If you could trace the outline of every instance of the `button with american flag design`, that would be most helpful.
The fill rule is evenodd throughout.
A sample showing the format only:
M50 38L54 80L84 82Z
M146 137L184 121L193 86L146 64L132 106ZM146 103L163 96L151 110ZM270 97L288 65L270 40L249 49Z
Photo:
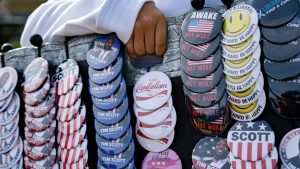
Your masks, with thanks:
M131 125L130 127L124 135L119 138L118 138L115 140L108 140L101 137L97 134L96 135L96 142L99 149L104 153L110 155L115 155L123 152L127 149L130 144L132 140L132 130Z
M103 84L111 82L114 79L120 74L123 64L123 56L119 56L112 64L107 67L104 68L99 70L96 70L91 67L89 67L88 72L89 77L91 81L97 84Z
M219 137L205 137L198 141L198 142L195 146L192 152L192 162L195 169L211 168L216 169L229 169L231 165L230 166L229 156L229 152L226 139Z
M215 39L207 43L196 45L191 44L187 42L181 37L180 40L180 50L183 56L190 60L199 61L205 59L211 55L216 51L219 46L220 42L220 35L218 35Z
M132 160L134 155L135 147L134 143L132 140L131 142L127 149L123 152L119 154L114 155L110 155L103 153L99 148L98 151L98 159L103 166L107 168L123 168L127 166Z
M14 91L14 95L12 100L8 106L4 111L0 113L0 125L5 125L9 123L16 117L19 112L20 104L20 100L19 95L15 92Z
M29 92L27 93L33 92L39 89L45 82L47 78L48 74L48 61L45 59L41 57L39 57L35 59L25 68L23 75L24 81L21 85L22 88L24 92Z
M87 62L89 66L95 69L102 69L109 66L115 60L119 53L120 49L120 42L116 34L112 33L110 34L105 34L97 35L96 38L88 50L86 54Z
M66 149L62 148L59 146L58 149L58 158L61 162L69 164L75 163L79 161L84 155L87 150L87 146L88 142L87 139L84 139L82 142L75 147L70 149Z
M74 105L73 105L70 107L65 108L61 107L58 107L56 119L61 122L65 122L70 121L79 113L79 109L82 104L83 104L81 100L81 98L78 98Z
M154 168L174 169L182 169L182 164L180 159L176 152L170 149L167 149L167 150L160 152L156 153L152 152L149 152L145 157L143 161L142 166L143 169Z
M192 77L196 77L200 78L208 75L215 71L219 66L221 62L221 51L220 47L217 51L205 59L204 59L200 61L196 61L190 60L181 55L181 69L187 74Z
M273 149L275 140L275 136L273 131L269 124L265 121L259 121L253 122L238 122L233 125L229 131L227 136L227 140L228 146L232 154L236 157L242 160L247 161L255 161L260 160L267 156Z
M123 169L136 169L134 159L133 157L132 161ZM97 169L107 169L107 168L103 166L99 160L97 162Z
M13 97L15 93L13 91L7 98L0 101L0 112L4 111L8 106L10 104Z
M87 129L86 124L83 124L81 128L78 131L73 133L74 134L69 134L59 133L57 136L57 142L58 142L60 147L66 149L70 149L74 148L82 142L86 135L86 131Z
M81 94L83 86L82 79L80 76L79 79L70 91L63 95L59 95L57 98L57 106L65 108L73 106L75 103L79 98Z
M9 151L16 145L19 138L19 129L17 128L12 135L5 139L0 139L0 152L1 154L5 153Z
M19 122L19 114L16 115L18 116L15 116L13 120L7 124L3 125L0 125L0 139L4 139L10 136L11 136L18 126Z
M56 158L56 150L54 147L48 157L44 158L46 159L35 161L37 160L32 160L25 156L24 159L24 164L26 168L32 168L47 169L52 168L55 162Z
M0 168L10 168L14 166L22 157L23 147L23 143L21 138L19 137L16 145L9 151L3 154L1 154Z
M279 150L279 152L280 158L284 166L285 166L288 168L299 169L300 167L299 155L300 139L300 128L295 128L287 133L282 139L280 143Z
M1 101L5 99L10 96L13 92L17 84L18 79L18 75L15 69L11 67L5 67L0 69L0 101Z
M80 159L80 160L74 163L69 164L61 162L60 160L59 164L59 168L62 169L83 169L87 166L88 160L88 151L87 149L83 157L81 158Z
M32 117L27 113L25 111L25 123L27 127L30 131L35 132L44 130L49 127L54 119L54 118L56 114L56 108L54 107L52 107L48 114L42 117Z
M32 146L29 144L28 144L27 140L24 140L24 151L27 157L33 160L39 161L40 160L44 159L49 156L49 155L51 151L54 147L55 140L55 136L53 136L50 140L50 141L45 144L41 146Z
M69 90L70 91L78 80L79 78L79 67L76 61L72 59L67 59L56 68L56 72L55 73L51 78L51 83L55 88L55 93L58 95L66 94Z
M206 43L210 41L216 37L219 33L221 29L222 23L222 17L220 13L214 9L212 8L204 8L200 10L193 11L187 15L182 24L181 29L181 34L185 41L186 41L192 44L201 44Z

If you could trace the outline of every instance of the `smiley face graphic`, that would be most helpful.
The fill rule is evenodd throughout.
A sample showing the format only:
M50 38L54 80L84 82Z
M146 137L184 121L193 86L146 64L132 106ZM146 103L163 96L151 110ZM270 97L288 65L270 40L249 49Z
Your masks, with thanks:
M234 37L239 36L245 32L248 28L251 22L251 18L250 14L246 11L242 10L239 10L235 11L226 16L223 27L223 30L224 34L230 37Z

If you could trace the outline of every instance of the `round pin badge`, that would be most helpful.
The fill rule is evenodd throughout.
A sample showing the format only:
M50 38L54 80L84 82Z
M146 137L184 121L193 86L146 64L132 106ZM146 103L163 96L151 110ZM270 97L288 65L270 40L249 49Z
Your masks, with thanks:
M234 156L231 152L229 156L230 157L231 165L232 169L250 168L255 168L268 169L270 168L275 169L278 161L278 152L276 147L273 147L271 152L262 159L257 161L244 161L238 158L234 157Z
M119 122L115 124L111 125L108 126L100 123L96 120L95 121L95 129L98 135L107 140L115 140L119 138L124 135L129 128L130 126L130 112L128 112L126 116Z
M86 109L85 105L82 105L79 109L78 113L71 121L65 122L58 122L58 131L65 134L71 134L79 130L79 129L83 124L84 120L85 122L86 113Z
M98 109L94 104L93 107L93 113L96 120L103 124L107 125L111 125L116 123L122 120L126 114L128 110L128 99L129 98L125 97L122 102L119 106L113 109L109 110L104 110Z
M93 43L88 50L86 56L87 54L87 62L92 68L97 69L102 69L109 66L115 60L119 53L120 49L120 42L116 35L113 32L112 34L108 34L104 35L105 34L97 35L97 36Z
M56 68L56 72L51 78L51 82L52 86L55 86L55 90L57 95L60 95L65 94L72 89L75 84L78 80L79 76L79 67L76 61L72 59L67 59Z
M0 125L0 139L5 139L10 136L11 136L18 126L19 122L19 114L17 114L12 121L4 125Z
M200 93L204 93L209 91L213 89L221 80L223 76L223 66L220 64L216 71L211 74L201 78L194 78L189 76L181 70L181 78L183 83L185 87L194 92Z
M0 125L5 125L9 123L16 117L19 112L20 104L20 99L17 93L15 92L14 91L14 95L12 100L9 105L4 112L0 113Z
M117 91L110 96L105 98L96 98L92 96L92 101L95 106L100 109L105 110L110 110L115 108L119 106L122 102L126 95L126 84L124 79L123 78L119 88L118 87Z
M285 98L287 100L291 101L295 101L299 100L300 96L300 91L299 80L300 76L297 76L296 78L289 80L276 80L269 77L268 78L268 82L270 90L277 96L281 98Z
M135 165L134 160L133 158L132 161L123 169L135 169ZM98 159L97 165L97 169L107 169L107 168L103 166L99 160Z
M55 136L53 136L48 143L45 144L41 146L30 146L27 141L28 140L24 140L24 152L26 156L30 159L38 161L44 159L49 155L51 151L54 146L55 140Z
M0 102L0 112L3 112L8 106L11 102L14 95L15 93L16 95L15 91L14 93L12 93L5 99L1 101Z
M123 78L121 72L114 80L108 83L99 85L95 83L90 80L89 81L89 90L91 95L97 98L102 98L107 97L111 95L118 89Z
M268 0L261 0L259 1L253 1L252 5L257 11L259 15L261 25L267 27L276 27L287 23L293 19L298 12L299 10L299 1L297 0L290 0L288 1L284 0L280 0L275 2L271 2Z
M275 62L281 62L286 61L294 57L300 53L300 38L297 39L288 43L280 44L275 44L265 40L262 41L262 50L264 54L264 57Z
M181 56L181 62L180 60L181 65L181 69L188 75L192 77L196 77L200 78L206 76L210 74L217 69L221 62L221 52L220 47L214 54L210 56L203 60L199 61L194 61L187 59L182 55Z
M248 56L254 52L259 45L261 35L259 27L257 27L254 33L254 34L244 41L241 42L241 43L234 45L227 45L223 44L222 47L222 57L229 60L240 60Z
M55 168L51 168L53 167L56 159L56 150L57 149L53 148L49 156L42 160L36 161L37 160L32 160L25 156L24 159L24 164L26 168L33 168L46 169L50 169L48 168L57 169Z
M82 142L85 137L87 128L86 125L87 124L83 124L81 128L76 132L72 134L67 134L59 133L57 136L57 142L58 142L60 147L66 149L70 149L74 148Z
M163 105L157 109L153 110L145 110L137 106L135 102L133 106L134 112L138 120L145 124L152 125L157 125L164 121L169 115L171 113L173 106L173 101L172 97L169 97L168 101Z
M75 84L71 90L64 95L61 95L57 97L57 106L59 107L63 107L65 108L73 106L77 100L78 100L80 96L82 91L83 85L81 77L80 77L79 81Z
M298 161L299 156L298 152L300 136L300 128L296 128L288 132L283 138L280 143L279 150L279 152L280 158L284 166L288 166L286 167L291 168L299 169L299 159Z
M127 149L130 144L132 140L132 128L130 127L124 135L119 138L118 138L115 140L107 140L101 137L97 134L96 135L96 142L99 149L104 153L110 155L114 155L119 154L123 152Z
M205 59L211 55L216 51L219 46L220 42L220 36L219 34L216 38L209 42L203 44L195 45L191 44L187 42L181 37L180 40L180 50L183 56L188 59L196 61L199 61Z
M194 105L201 107L209 107L219 102L224 94L225 90L225 82L224 77L217 86L211 90L207 92L203 93L199 93L193 92L188 89L184 86L183 87L184 94L185 94Z
M171 134L171 133L174 129L176 124L177 118L176 112L174 108L173 107L171 112L165 120L161 123L157 125L151 125L145 124L137 120L137 125L140 131L147 137L151 139L159 139L164 138Z
M24 81L21 85L24 92L29 92L27 93L33 92L39 89L45 82L48 76L48 61L45 59L41 57L39 57L35 59L25 68L23 75L24 79Z
M21 159L23 150L23 143L21 138L18 138L17 144L8 152L5 153L1 155L2 159L0 163L0 168L10 168L12 167Z
M142 164L142 169L155 168L174 169L182 169L182 164L180 159L176 152L170 149L167 149L167 150L160 152L156 153L152 152L149 152L145 157Z
M57 113L56 119L61 122L67 122L72 120L80 111L79 112L81 104L84 104L81 102L81 98L77 99L77 100L74 105L68 108L59 107Z
M0 142L0 153L3 154L9 151L16 145L19 138L19 129L17 128L12 135L5 139L1 139Z
M268 123L264 121L259 121L253 122L238 122L233 125L229 131L227 137L227 143L230 150L233 155L238 158L245 161L255 161L260 160L267 156L272 150L274 146L275 140L275 136L274 132Z
M60 160L59 164L59 168L62 169L82 169L86 167L88 162L88 151L86 151L84 155L78 162L69 164L61 162Z
M228 92L228 101L232 104L240 106L246 105L252 103L256 100L257 100L260 95L262 94L264 85L264 80L262 74L261 74L255 84L252 84L254 85L249 88L252 88L253 86L253 91L252 89L250 93L249 91L249 94L243 97L238 97L233 94L230 92Z
M134 142L132 141L127 149L122 153L114 155L110 155L103 153L99 148L98 151L98 159L103 166L107 168L123 168L127 166L132 160L134 155L135 147Z
M226 75L233 76L242 76L248 73L253 70L260 61L261 49L259 45L258 46L254 52L255 53L251 54L247 57L241 60L235 61L226 60L226 59L223 61L224 65L224 72Z
M64 149L60 147L58 147L58 160L59 158L61 162L68 164L70 164L78 162L84 155L87 150L87 146L88 142L87 139L84 139L82 143L81 143L75 147L71 149Z
M220 13L214 9L212 8L204 8L201 10L193 11L187 15L182 24L181 29L181 34L184 40L192 44L201 44L206 43L210 41L216 37L219 33L221 29L222 21L222 17Z
M4 100L12 94L17 84L18 78L18 77L17 73L15 69L11 67L5 67L0 69L0 101Z
M151 139L146 136L139 130L137 125L136 124L135 132L137 139L137 140L142 147L148 151L153 152L161 152L169 148L169 147L172 143L174 139L175 133L175 131L173 130L170 135L167 136L167 137L155 140L156 139Z
M104 84L108 83L112 81L120 74L123 64L123 57L121 56L119 56L112 64L105 68L100 70L96 70L91 67L89 67L88 72L89 77L91 81L97 84Z
M230 168L230 162L228 156L229 156L229 152L226 139L219 137L206 137L197 142L192 152L192 161L193 165L196 169L205 168L213 168L215 169Z
M133 95L134 101L137 105L139 107L146 110L153 110L157 109L165 104L168 100L171 95L172 87L172 85L169 77L165 74L161 72L156 71L152 71L145 74L141 77L140 78L136 83L133 90Z
M47 114L43 117L36 118L32 117L25 112L25 123L27 127L30 131L35 132L44 130L49 127L54 119L54 118L56 114L56 109L54 106L49 112L48 114Z
M258 15L255 9L252 7L248 5L237 5L232 7L228 10L222 15L224 18L223 31L221 31L221 36L222 34L221 41L222 43L228 45L235 45L240 43L246 40L251 36L253 35L257 28L258 20Z

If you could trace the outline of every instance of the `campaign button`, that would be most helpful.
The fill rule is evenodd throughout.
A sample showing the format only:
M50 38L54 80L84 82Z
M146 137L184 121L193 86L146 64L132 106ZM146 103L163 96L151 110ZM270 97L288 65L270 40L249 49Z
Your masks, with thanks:
M221 169L224 168L230 168L230 162L228 158L229 154L229 152L226 139L219 137L206 137L197 142L192 152L192 161L193 165L196 169L207 168Z
M59 168L62 169L83 169L87 166L88 160L88 151L86 151L84 155L78 162L69 164L61 162L60 160L59 164Z
M23 100L25 103L25 104L33 106L37 105L43 101L47 95L50 89L50 81L49 76L47 80L43 85L41 89L38 90L31 93L22 92L22 96Z
M8 106L11 102L13 97L14 93L11 93L7 98L0 101L0 112L3 112Z
M258 79L257 82L250 87L249 90L251 90L251 92L247 92L249 91L247 90L243 92L250 93L242 97L237 96L231 92L228 92L228 101L232 104L239 106L241 106L249 104L254 102L255 101L256 101L263 91L264 84L264 80L262 74L261 74ZM253 87L253 91L252 89Z
M79 67L76 61L72 59L67 59L57 67L56 72L51 78L51 82L52 86L55 86L55 90L57 95L60 95L65 94L72 89L75 84L78 80L79 76Z
M24 159L24 164L26 168L30 168L47 169L51 169L49 168L55 169L53 168L52 168L55 162L56 158L56 150L57 149L53 148L49 156L42 160L37 160L39 161L29 159L29 158L25 156Z
M39 89L45 82L48 76L48 61L45 59L41 57L39 57L35 59L25 68L23 75L24 79L24 81L21 85L21 86L24 91L28 93L33 92Z
M70 107L65 108L61 107L58 107L58 109L56 119L61 122L67 122L72 120L76 115L79 111L81 103L82 105L83 103L81 102L81 98L78 98L74 105Z
M115 140L119 138L124 135L129 128L130 126L130 112L128 112L126 116L119 122L115 124L111 125L106 125L102 124L96 120L95 121L95 129L98 135L103 138L107 140Z
M82 91L83 85L81 77L80 77L78 81L73 87L70 91L63 95L58 96L57 99L57 106L59 107L63 107L65 108L73 106L77 100L78 100L80 96Z
M0 155L2 160L0 162L0 168L10 168L12 167L21 159L23 150L23 143L21 138L18 138L17 144L13 147L10 151Z
M230 60L240 60L248 56L254 52L259 45L261 35L259 27L257 27L254 33L254 34L244 41L238 44L234 45L227 45L223 44L222 47L222 55L225 59Z
M5 125L9 123L16 117L19 112L20 104L20 99L17 93L15 92L14 91L14 95L12 99L12 100L9 105L4 112L0 113L0 125Z
M165 74L161 72L156 71L152 71L145 74L141 77L140 78L136 83L133 90L133 95L134 101L137 105L137 106L142 108L146 110L154 110L160 107L166 103L171 95L172 87L172 85L169 77Z
M221 49L219 48L215 53L203 60L199 61L194 61L187 59L182 55L181 56L181 69L187 74L192 77L198 77L200 78L206 76L210 74L217 69L221 62Z
M216 38L209 42L202 44L197 45L191 44L187 42L181 37L180 40L180 50L183 56L190 60L199 61L205 59L211 55L216 51L219 46L220 42L220 36L219 34Z
M278 63L279 62L274 62L270 60L266 59L264 59L264 68L267 75L272 78L277 80L281 80L290 79L300 75L299 65L300 63L300 52L299 54L287 61Z
M136 125L135 132L137 139L137 140L142 147L148 151L153 152L161 152L169 148L169 147L172 143L174 139L175 134L175 130L172 131L171 134L164 138L158 139L151 139L146 136L138 129L138 125Z
M223 66L220 64L216 71L211 74L201 78L196 78L188 76L187 74L182 71L181 72L181 78L183 83L185 87L194 92L202 93L207 92L213 89L221 80L223 76Z
M300 164L299 166L300 161L299 160L299 156L296 150L297 149L298 151L299 147L300 133L300 128L296 128L288 132L282 139L280 143L279 149L279 153L281 161L282 161L283 165L289 168L299 169Z
M256 30L258 22L258 16L256 10L252 7L248 5L236 5L227 10L222 16L224 17L223 31L221 31L221 41L223 44L230 45L235 45L240 43L244 41L254 34Z
M78 130L82 126L84 121L85 121L86 113L86 109L85 105L81 105L83 106L80 106L78 113L71 121L65 122L58 122L58 131L61 133L68 134L72 134Z
M91 95L97 98L102 98L107 97L111 95L119 88L121 81L123 78L121 72L114 80L108 83L99 85L95 83L90 80L89 81L89 91Z
M268 41L264 39L262 42L264 57L275 62L281 62L286 61L294 57L300 53L300 38L297 39L288 43L280 44L275 44Z
M51 151L54 146L55 140L55 136L53 136L48 143L45 144L41 146L30 146L27 141L28 140L24 140L24 152L29 159L36 160L36 161L44 159L49 155Z
M16 164L10 168L13 169L23 169L23 158L22 158L16 163L18 164Z
M57 136L57 142L58 142L60 147L66 149L70 149L74 148L82 142L85 137L87 128L86 125L87 124L83 124L81 128L76 132L75 132L72 134L67 134L59 133Z
M70 164L78 162L84 155L87 150L87 146L88 142L87 139L84 139L82 143L81 143L75 147L71 149L64 149L60 147L58 147L58 159L62 162L68 164Z
M119 154L123 152L127 149L130 144L132 140L132 130L131 126L130 126L125 134L119 138L118 138L115 140L107 140L101 137L97 134L96 135L96 142L99 149L104 153L110 155L114 155Z
M12 121L4 125L0 125L0 139L5 139L10 136L11 136L18 126L19 122L19 114L17 114Z
M134 160L133 158L132 161L123 169L135 169L135 165ZM99 160L98 159L97 165L97 169L107 169L107 168L103 166Z
M96 70L91 67L89 67L88 71L89 79L93 82L97 84L104 84L108 83L112 81L120 74L123 64L123 58L121 54L119 57L117 57L115 61L110 65L109 66L104 68L100 70Z
M224 73L230 76L241 76L246 74L253 70L260 61L261 49L259 45L258 46L254 52L254 53L245 58L240 60L232 61L226 59L223 61L224 65Z
M92 101L95 106L100 109L105 110L109 110L113 109L117 107L121 104L123 100L126 95L126 84L124 79L122 79L122 83L121 81L120 86L115 93L114 92L111 96L104 98L96 98L92 96Z
M87 54L87 62L92 68L97 69L102 69L109 66L115 60L119 53L120 49L120 42L116 35L117 34L112 33L110 34L104 34L98 35L88 50L86 56Z
M174 129L176 124L177 118L176 112L174 108L175 107L173 107L171 112L165 120L161 123L157 125L151 125L145 124L137 120L137 124L140 131L147 137L151 139L159 139L167 137Z
M158 108L154 110L146 110L142 108L138 107L136 103L135 102L133 106L134 112L138 120L145 124L152 125L157 125L164 121L169 115L171 113L173 105L173 101L172 97L169 97L168 101L165 104Z
M119 106L113 109L109 110L104 110L98 109L94 104L93 107L93 113L96 120L103 124L107 125L111 125L116 123L122 120L126 114L128 110L128 99L125 95L125 97L122 102Z
M181 34L185 41L186 41L192 44L201 44L206 43L210 41L216 37L219 33L221 29L222 23L222 17L220 13L214 9L212 8L204 8L202 9L197 11L193 11L187 15L182 24L181 29Z
M48 94L44 100L42 102L35 106L32 106L25 104L25 108L26 112L27 113L31 116L36 118L41 117L47 114L54 105L54 103L56 99L55 89L53 88L51 88Z
M132 140L131 142L127 149L122 153L114 155L110 155L103 153L99 148L98 151L98 159L103 166L107 168L123 168L127 166L132 160L134 155L135 147L134 143Z
M262 159L257 161L244 161L235 157L231 152L229 155L232 169L256 168L267 169L275 169L278 161L278 152L276 147L273 147L271 152Z
M262 0L258 1L253 1L252 5L255 8L258 13L260 20L261 25L267 27L276 27L287 23L293 19L298 12L299 10L299 1L295 0L288 0L290 1L283 0L273 1L265 0Z
M264 121L259 121L253 122L238 122L233 125L229 131L227 137L227 143L230 150L233 155L238 158L245 161L255 161L260 160L267 156L272 150L274 146L275 138L274 132L268 123Z
M47 114L43 117L36 118L32 117L25 112L25 123L27 127L30 131L35 132L44 130L49 127L54 119L54 118L56 114L56 109L54 106L49 112L48 114Z
M11 95L15 88L17 84L18 79L18 75L15 69L11 67L5 67L0 69L0 101L5 99Z
M193 92L188 89L184 86L183 87L184 94L188 97L191 102L197 106L202 107L209 107L215 104L220 101L220 100L224 94L225 90L225 79L223 78L217 86L211 90L207 92L203 93L199 93Z
M142 166L143 169L154 168L161 168L161 167L165 169L182 169L182 164L180 159L176 152L170 149L164 150L166 151L156 153L152 152L149 152L145 157L143 161Z
M0 139L0 153L3 154L9 151L16 145L17 141L19 138L19 129L17 128L12 135L5 139Z

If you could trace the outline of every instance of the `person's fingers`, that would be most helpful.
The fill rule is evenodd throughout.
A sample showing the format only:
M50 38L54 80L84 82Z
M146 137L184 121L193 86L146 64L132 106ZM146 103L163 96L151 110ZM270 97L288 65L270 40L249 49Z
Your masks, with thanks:
M128 52L128 53L131 58L136 58L137 57L135 53L134 48L133 36L131 36L131 37L127 43L126 45Z
M144 56L145 54L145 37L144 32L142 26L138 23L137 22L135 26L134 39L133 37L134 41L134 50L136 55L139 56Z
M161 19L159 19L157 25L156 24L155 35L155 54L158 56L162 56L164 53L167 47L167 30L166 23L164 15L160 16Z
M151 28L146 30L145 35L145 45L146 53L149 54L155 54L155 25L151 25L151 22L148 23L144 26L151 27L153 28Z

